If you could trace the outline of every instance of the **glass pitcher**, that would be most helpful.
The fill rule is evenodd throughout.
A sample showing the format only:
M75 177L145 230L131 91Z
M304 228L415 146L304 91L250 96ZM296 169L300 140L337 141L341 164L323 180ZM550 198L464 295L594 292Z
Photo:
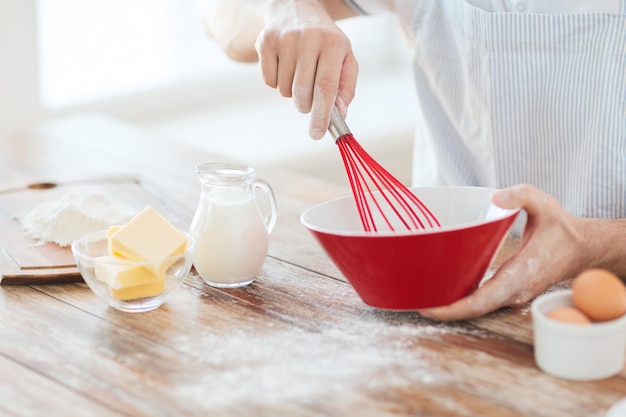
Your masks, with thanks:
M268 252L269 244L269 236L275 224L277 208L273 192L269 184L263 180L255 178L256 173L254 169L244 165L225 163L206 163L197 165L197 172L201 185L201 193L199 203L190 227L190 232L196 240L197 246L193 256L193 263L197 272L208 285L221 288L237 288L251 284L260 272ZM262 193L255 193L255 189L259 189ZM258 198L259 194L265 198ZM259 207L261 200L263 204Z

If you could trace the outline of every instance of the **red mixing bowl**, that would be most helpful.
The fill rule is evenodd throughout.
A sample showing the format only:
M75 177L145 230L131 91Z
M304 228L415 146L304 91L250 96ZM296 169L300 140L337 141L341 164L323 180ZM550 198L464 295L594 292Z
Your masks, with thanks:
M355 290L364 303L375 308L397 310L412 310L449 304L469 294L477 288L501 244L506 237L519 211L499 208L490 202L490 195L497 190L480 187L443 186L439 187L415 187L411 189L439 220L441 227L414 231L402 231L364 232L352 196L330 201L314 206L302 214L301 223L310 230L328 255Z

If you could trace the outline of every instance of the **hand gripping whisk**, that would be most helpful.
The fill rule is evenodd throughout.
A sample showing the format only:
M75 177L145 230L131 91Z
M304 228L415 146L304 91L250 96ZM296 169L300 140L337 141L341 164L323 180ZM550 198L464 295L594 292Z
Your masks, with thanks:
M329 131L339 148L355 201L358 213L365 231L380 231L380 225L385 224L389 230L405 229L412 230L431 228L440 226L439 222L427 207L419 200L417 196L371 157L356 141L336 106L332 108Z

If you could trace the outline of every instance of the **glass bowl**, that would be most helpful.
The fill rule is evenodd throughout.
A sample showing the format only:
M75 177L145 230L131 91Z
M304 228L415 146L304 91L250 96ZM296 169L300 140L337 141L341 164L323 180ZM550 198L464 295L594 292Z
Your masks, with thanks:
M192 265L192 259L191 255L195 247L195 240L190 234L183 232L187 238L187 247L183 253L169 258L143 262L137 262L109 256L107 231L103 230L86 236L74 242L71 248L79 270L85 282L94 293L111 307L124 312L145 312L153 310L161 306L167 299L182 283L189 273Z

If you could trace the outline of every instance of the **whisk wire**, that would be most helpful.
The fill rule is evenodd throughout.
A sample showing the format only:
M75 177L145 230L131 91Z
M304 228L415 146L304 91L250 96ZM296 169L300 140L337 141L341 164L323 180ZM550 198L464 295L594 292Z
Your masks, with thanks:
M362 219L364 223L364 229L367 231L378 231L374 218L370 208L370 200L376 207L379 213L389 228L394 231L393 226L385 213L378 200L372 197L372 189L369 184L372 183L388 204L405 225L405 227L409 228L400 214L390 201L384 192L384 188L377 182L375 176L378 174L368 165L366 155L362 155L363 150L358 144L351 134L347 134L338 141L341 152L347 155L343 158L349 162L346 168L354 172L349 176L349 180L356 180L356 184L351 184L352 189L357 191L354 196L357 201L357 205L361 205L365 207L368 215L366 219ZM370 181L368 182L364 174L366 174Z
M346 169L352 172L348 175L350 181L354 181L351 184L355 200L358 206L361 206L360 211L364 214L361 218L365 231L377 231L375 219L370 205L370 201L372 202L389 228L393 230L393 226L385 214L378 201L372 197L372 190L362 172L367 172L367 168L362 167L364 163L362 159L349 144L348 138L344 138L338 142L341 148L341 152L344 153L344 160L347 162ZM367 175L371 177L371 172Z
M410 229L409 221L410 219L414 227L424 228L424 224L417 215L411 208L407 201L403 199L399 191L407 188L398 180L394 177L376 161L369 155L351 135L347 135L345 139L353 150L353 154L358 158L362 167L385 201L405 227L405 228ZM404 214L408 215L408 220L406 218L392 200L389 195L395 198L394 201L404 209ZM393 228L389 221L386 222L393 231Z
M376 218L382 218L390 230L395 230L395 226L404 226L407 230L416 229L425 229L427 223L429 227L440 226L439 222L429 209L412 192L368 154L356 140L351 133L337 108L334 106L331 116L331 122L329 130L339 148L355 201L359 217L365 231L377 231ZM388 217L392 212L395 216L395 223ZM381 206L384 200L386 207Z
M387 225L391 231L395 229L376 198L373 197L372 190L362 173L365 172L369 178L369 182L373 184L380 195L404 227L409 231L412 227L421 229L425 228L424 224L406 200L402 198L401 190L407 190L405 186L397 180L368 154L358 143L352 136L348 135L344 138L352 155L360 165L361 178L364 182L369 192L362 198L369 198L375 202L379 212ZM376 226L372 227L376 232Z
M380 181L389 187L385 190L397 198L396 202L406 209L405 213L418 222L420 227L425 228L424 224L420 219L418 215L411 207L409 203L406 199L402 198L402 194L419 207L419 211L421 212L429 227L439 227L440 225L438 221L434 215L422 201L396 178L392 175L372 157L366 152L353 136L350 135L345 138L355 150L355 153L361 155L366 162L363 163L363 167L374 173ZM414 226L417 226L414 221Z
M362 180L361 182L356 178L363 175L358 170L353 159L349 157L350 150L344 140L338 140L336 144L340 147L340 152L352 191L355 200L358 213L363 225L365 231L370 231L373 227L375 230L375 224L373 221L373 215L370 208L364 193Z

